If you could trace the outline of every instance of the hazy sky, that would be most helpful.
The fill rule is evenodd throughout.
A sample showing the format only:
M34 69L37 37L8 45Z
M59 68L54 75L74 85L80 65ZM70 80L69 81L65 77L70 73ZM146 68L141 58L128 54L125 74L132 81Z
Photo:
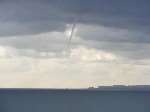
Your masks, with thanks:
M150 0L0 0L0 87L33 87L66 88L78 88L102 85L123 84L127 85L136 84L150 84L150 29ZM68 38L71 32L71 28L73 23L76 23L76 25L71 43L70 49L67 48Z

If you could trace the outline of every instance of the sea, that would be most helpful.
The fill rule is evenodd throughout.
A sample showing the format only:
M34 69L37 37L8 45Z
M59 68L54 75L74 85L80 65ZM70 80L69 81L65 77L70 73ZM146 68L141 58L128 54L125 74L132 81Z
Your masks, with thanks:
M0 112L150 112L150 91L103 91L97 90L93 91L85 90L58 90L52 89L54 90L42 89L1 89L0 92Z

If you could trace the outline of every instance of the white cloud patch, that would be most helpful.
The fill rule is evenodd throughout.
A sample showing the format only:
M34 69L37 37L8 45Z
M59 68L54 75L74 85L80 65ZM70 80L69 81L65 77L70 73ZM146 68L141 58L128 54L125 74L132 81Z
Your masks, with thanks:
M72 49L71 52L70 57L78 60L87 61L112 61L117 59L117 57L113 54L103 51L97 50L93 48L92 48L78 47L80 48Z
M129 85L132 84L150 84L150 78L148 74L150 71L150 66L149 64L137 65L137 63L128 63L124 61L126 60L122 60L114 54L108 52L97 50L93 48L89 48L83 47L72 48L69 55L71 57L59 57L43 58L39 58L24 56L19 55L17 49L12 49L12 50L6 47L1 47L0 53L4 56L0 58L0 67L1 75L0 82L0 87L8 87L8 88L12 87L37 88L82 88L92 86L104 85L121 84ZM14 52L15 57L5 57L9 54L8 51L12 53Z

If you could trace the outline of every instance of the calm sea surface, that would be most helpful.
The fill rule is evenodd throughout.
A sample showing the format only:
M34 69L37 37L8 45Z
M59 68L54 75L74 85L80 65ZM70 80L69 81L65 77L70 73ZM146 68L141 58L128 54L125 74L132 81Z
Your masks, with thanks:
M5 90L0 90L0 112L150 112L150 92L138 91L99 91L69 90L7 90L3 89Z

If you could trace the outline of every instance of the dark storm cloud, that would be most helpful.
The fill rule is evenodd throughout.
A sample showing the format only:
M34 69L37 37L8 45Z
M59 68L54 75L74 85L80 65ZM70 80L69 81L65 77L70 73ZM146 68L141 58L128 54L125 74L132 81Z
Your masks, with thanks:
M141 30L145 32L147 32L150 27L150 20L149 22L150 16L150 9L149 4L150 6L150 1L148 0L93 0L12 0L14 1L8 0L2 0L0 4L0 24L1 26L0 31L0 35L2 36L22 34L29 34L49 31L56 30L60 31L64 29L66 24L72 22L75 17L79 23L90 24L102 25L120 28L125 28L135 30Z
M125 29L115 28L103 26L95 26L89 25L91 26L78 25L78 30L76 34L76 35L81 37L87 40L104 41L112 42L125 43L150 43L150 37L149 39L150 34L149 33L141 32L143 31L133 30Z
M0 35L1 39L0 41L0 45L5 46L10 46L14 47L18 49L33 49L37 51L58 52L63 49L64 41L60 38L55 38L58 36L64 39L66 35L49 35L46 41L43 35L41 37L23 36L24 35L39 34L39 33L55 31L59 32L63 32L66 28L66 24L71 24L76 20L78 30L76 35L82 38L85 43L86 40L88 44L84 46L90 46L95 48L104 50L120 55L124 57L135 59L140 59L149 58L149 51L150 35L149 31L150 27L150 0L0 0ZM8 37L13 37L14 38L5 38ZM103 41L106 44L102 44ZM41 44L42 40L44 42ZM78 44L83 44L79 42Z

